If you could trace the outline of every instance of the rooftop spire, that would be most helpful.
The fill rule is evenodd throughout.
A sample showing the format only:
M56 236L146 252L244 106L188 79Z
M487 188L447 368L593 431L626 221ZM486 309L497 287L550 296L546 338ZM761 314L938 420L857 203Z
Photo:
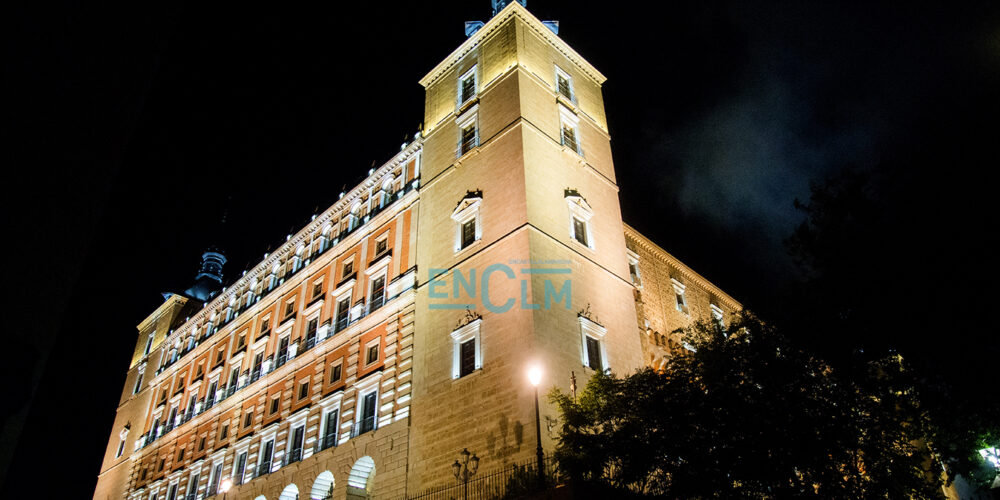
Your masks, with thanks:
M510 0L491 0L493 9L492 15L494 16L505 8L510 3ZM526 0L514 0L519 3L524 7L526 7Z

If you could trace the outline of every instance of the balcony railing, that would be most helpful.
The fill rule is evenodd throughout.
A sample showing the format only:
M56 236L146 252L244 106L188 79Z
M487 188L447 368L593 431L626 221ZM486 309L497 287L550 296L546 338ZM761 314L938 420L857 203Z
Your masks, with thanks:
M314 449L314 454L324 450L337 446L337 436L332 434L318 439Z
M363 418L352 426L352 432L351 437L355 437L360 435L371 431L375 429L376 425L376 416Z

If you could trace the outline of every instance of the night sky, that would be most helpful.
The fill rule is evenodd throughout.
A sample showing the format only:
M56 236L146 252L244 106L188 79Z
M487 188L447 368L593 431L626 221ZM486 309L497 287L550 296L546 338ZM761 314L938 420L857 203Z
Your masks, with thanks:
M488 19L489 0L433 2L327 2L314 5L120 2L6 5L2 14L3 45L5 205L9 305L2 376L7 385L0 473L12 458L0 496L18 498L57 486L69 499L91 496L140 322L163 300L159 292L183 290L192 282L202 250L215 244L227 252L227 282L255 263L377 165L389 159L422 123L423 91L417 81L464 40L463 21ZM950 274L996 272L986 238L995 233L994 189L987 181L1000 163L1000 2L922 4L914 2L579 2L532 0L527 6L539 19L561 21L561 37L609 78L603 87L624 219L745 304L764 313L779 308L776 293L798 274L782 242L802 219L792 201L809 197L809 185L846 168L865 170L892 163L918 179L927 193L914 203L923 218L912 225L913 253L898 256L929 281L928 299ZM989 295L986 284L963 295ZM958 308L954 314L991 314ZM926 251L922 243L947 241Z

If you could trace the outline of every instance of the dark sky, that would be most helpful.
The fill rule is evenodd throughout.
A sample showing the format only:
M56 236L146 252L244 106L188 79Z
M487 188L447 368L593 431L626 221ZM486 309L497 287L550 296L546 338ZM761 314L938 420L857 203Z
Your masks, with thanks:
M12 499L55 479L35 469L39 459L67 465L58 483L74 498L91 495L140 321L162 301L159 292L184 288L193 278L202 249L220 244L229 256L228 277L236 276L364 176L370 166L386 161L422 122L423 91L416 81L463 41L463 21L488 18L488 0L431 2L329 2L312 5L118 2L4 6L3 80L10 86L4 96L4 220L9 236L12 303L4 377L11 390L0 457L0 473L14 456L3 492ZM984 176L998 166L1000 67L1000 12L997 3L837 2L580 2L531 0L527 7L540 18L561 20L561 37L608 77L604 92L625 220L747 304L764 310L775 307L772 292L795 276L782 243L801 219L792 200L808 198L809 184L848 166L867 170L889 159L920 159L914 152L940 140L936 153L911 168L942 177L942 189L926 199L953 211L975 195L982 208ZM228 206L228 221L223 232L218 222Z

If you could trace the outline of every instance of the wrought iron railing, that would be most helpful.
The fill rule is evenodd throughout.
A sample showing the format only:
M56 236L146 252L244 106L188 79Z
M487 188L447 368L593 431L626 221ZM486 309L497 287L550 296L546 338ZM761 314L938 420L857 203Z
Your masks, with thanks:
M542 474L539 473L539 464L537 459L532 459L519 463L510 464L491 471L479 471L465 483L456 480L449 484L397 497L397 500L453 500L457 499L480 500L495 500L519 498L562 484L563 480L559 473L557 462L551 457L544 457L542 463Z

